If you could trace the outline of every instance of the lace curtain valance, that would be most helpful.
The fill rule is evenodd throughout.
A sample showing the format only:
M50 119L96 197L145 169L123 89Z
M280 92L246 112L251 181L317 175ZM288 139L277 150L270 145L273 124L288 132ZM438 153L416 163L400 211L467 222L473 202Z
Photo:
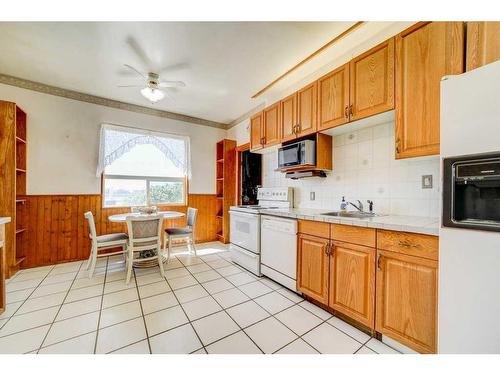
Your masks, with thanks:
M189 177L190 173L189 146L189 137L151 131L108 124L101 125L100 138L99 160L96 175L99 177L104 171L106 167L138 145L153 145L164 154L166 158L170 160L174 166L183 171L184 175Z

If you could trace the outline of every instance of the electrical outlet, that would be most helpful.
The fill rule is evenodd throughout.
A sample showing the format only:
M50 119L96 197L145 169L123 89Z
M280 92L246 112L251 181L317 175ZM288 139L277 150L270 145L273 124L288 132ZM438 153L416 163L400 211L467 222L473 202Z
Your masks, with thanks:
M310 201L314 201L315 199L315 193L316 192L312 191L310 193Z
M433 185L433 176L431 175L422 175L422 189L432 189Z

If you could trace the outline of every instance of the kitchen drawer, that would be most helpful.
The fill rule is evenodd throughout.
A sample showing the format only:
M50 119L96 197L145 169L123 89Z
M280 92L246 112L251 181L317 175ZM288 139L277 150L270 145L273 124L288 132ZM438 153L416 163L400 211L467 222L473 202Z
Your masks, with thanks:
M379 249L391 251L403 254L411 255L434 260L438 260L438 246L439 238L435 236L395 231L382 230L378 230L377 235L377 248Z
M376 243L376 230L373 228L360 227L348 225L332 224L331 231L331 238L334 240L346 242L353 244L356 244L375 248Z
M328 239L330 238L330 224L324 222L305 220L299 220L298 230L300 234L301 233L311 235Z

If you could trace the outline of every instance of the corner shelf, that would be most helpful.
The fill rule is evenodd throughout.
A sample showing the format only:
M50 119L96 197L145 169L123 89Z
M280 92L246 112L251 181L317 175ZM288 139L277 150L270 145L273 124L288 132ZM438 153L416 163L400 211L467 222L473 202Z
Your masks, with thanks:
M16 137L16 142L19 143L26 144L26 140L23 139L17 136Z
M235 203L236 171L236 141L227 139L223 139L216 144L216 199L217 203L216 210L216 239L224 243L229 242L229 207Z

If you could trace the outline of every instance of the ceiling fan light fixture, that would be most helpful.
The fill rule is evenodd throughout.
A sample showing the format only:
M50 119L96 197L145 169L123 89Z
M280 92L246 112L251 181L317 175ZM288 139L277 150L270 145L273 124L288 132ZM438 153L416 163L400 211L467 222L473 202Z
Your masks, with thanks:
M152 103L155 103L163 99L165 95L162 90L152 87L146 87L140 90L140 91L142 95Z

